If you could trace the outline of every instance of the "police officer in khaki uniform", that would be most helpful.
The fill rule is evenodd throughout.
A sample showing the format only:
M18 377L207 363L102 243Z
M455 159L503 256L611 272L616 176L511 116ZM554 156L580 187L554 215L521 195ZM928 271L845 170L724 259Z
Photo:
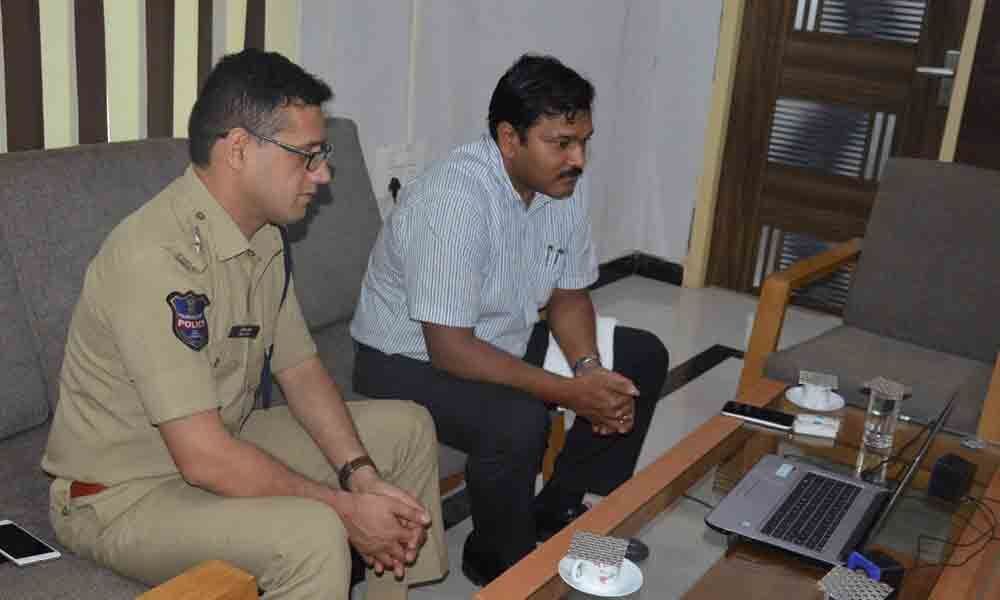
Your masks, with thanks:
M317 356L291 282L287 287L280 226L301 220L318 186L329 181L328 145L321 106L331 95L330 88L278 54L248 50L224 58L211 73L193 110L189 127L192 166L167 188L116 227L90 265L71 324L60 382L60 398L42 467L56 478L51 489L51 518L59 540L75 552L148 584L157 584L206 559L224 559L254 574L266 598L348 598L351 544L369 563L368 598L405 598L407 584L441 578L447 567L438 489L437 446L433 423L425 409L407 401L345 402ZM267 351L274 344L270 365L289 405L253 410Z

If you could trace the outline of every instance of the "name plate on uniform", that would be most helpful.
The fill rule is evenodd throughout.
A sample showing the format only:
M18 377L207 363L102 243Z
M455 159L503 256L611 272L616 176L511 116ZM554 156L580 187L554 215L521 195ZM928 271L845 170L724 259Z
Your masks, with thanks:
M256 325L234 325L229 332L229 338L249 338L253 339L256 338L260 330L260 326Z

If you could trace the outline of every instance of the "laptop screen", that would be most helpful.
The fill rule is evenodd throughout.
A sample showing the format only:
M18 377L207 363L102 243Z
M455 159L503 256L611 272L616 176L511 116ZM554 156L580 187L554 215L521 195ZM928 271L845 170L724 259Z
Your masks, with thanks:
M958 395L956 390L951 397L936 419L927 425L916 435L924 437L919 449L896 486L891 496L881 511L877 519L869 530L863 543L858 546L864 548L880 531L904 492L909 486L918 470L934 439L948 418ZM904 446L897 455L890 456L886 461L893 462L908 448Z

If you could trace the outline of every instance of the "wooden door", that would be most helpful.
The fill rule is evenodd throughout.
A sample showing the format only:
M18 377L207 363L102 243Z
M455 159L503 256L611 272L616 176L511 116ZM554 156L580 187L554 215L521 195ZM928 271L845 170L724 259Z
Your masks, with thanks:
M751 292L766 274L797 258L823 249L826 244L863 235L882 167L890 155L937 158L948 107L939 103L940 88L947 80L917 73L918 65L943 65L947 50L960 49L969 5L968 0L748 0L744 15L727 138L723 158L707 277L708 283ZM841 275L845 281L819 294L819 302L843 303L848 275Z

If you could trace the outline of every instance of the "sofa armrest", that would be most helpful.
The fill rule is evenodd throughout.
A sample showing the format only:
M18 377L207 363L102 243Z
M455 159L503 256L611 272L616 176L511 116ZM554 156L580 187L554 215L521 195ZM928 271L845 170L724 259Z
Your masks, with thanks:
M998 353L997 359L988 389L979 422L977 435L981 439L1000 444L1000 353Z
M785 270L776 272L767 277L762 287L757 309L740 379L739 391L743 392L762 377L767 356L776 350L792 291L827 276L846 264L856 261L862 249L862 239L856 238L834 246L820 254L798 261Z
M256 600L258 596L255 578L247 572L220 560L212 560L200 564L152 589L138 597L137 600Z

